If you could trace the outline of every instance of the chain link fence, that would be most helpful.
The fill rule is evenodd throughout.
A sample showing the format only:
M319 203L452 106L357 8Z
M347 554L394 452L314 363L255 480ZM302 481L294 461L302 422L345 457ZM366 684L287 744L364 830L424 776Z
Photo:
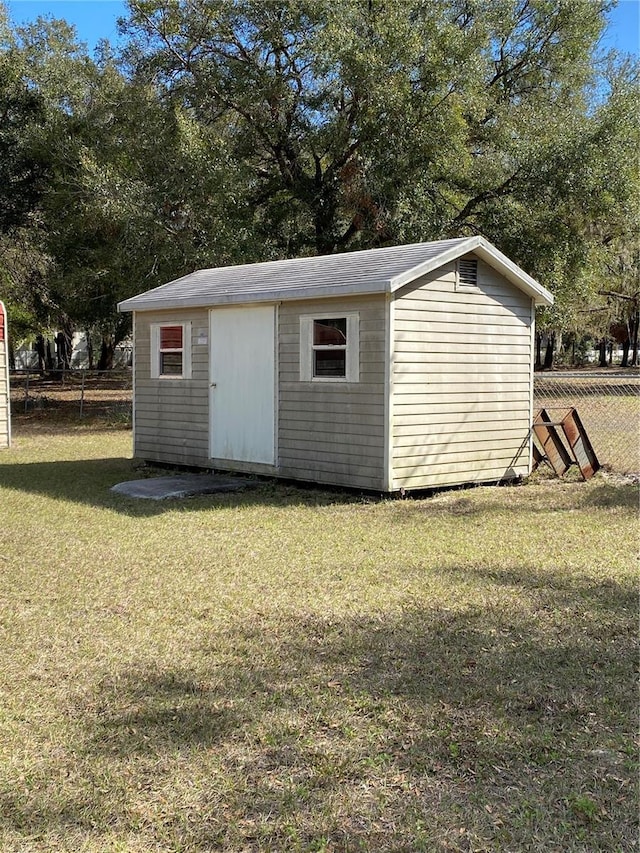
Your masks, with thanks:
M12 413L16 414L33 415L45 417L49 415L66 416L70 419L99 418L126 425L131 422L132 408L132 370L113 370L103 371L84 369L65 369L49 374L26 370L12 372L10 377Z
M559 421L569 408L576 408L600 463L606 469L623 474L640 474L640 374L636 371L603 371L571 371L536 374L534 381L534 411L543 408L547 409L554 420Z
M543 373L536 374L534 381L534 410L544 408L558 421L571 408L576 408L602 467L623 474L640 474L640 373L636 370L595 371L590 370ZM132 402L132 370L99 371L86 369L72 369L50 376L31 371L17 371L11 374L12 409L14 413L46 418L50 415L71 420L98 418L125 426L131 424Z

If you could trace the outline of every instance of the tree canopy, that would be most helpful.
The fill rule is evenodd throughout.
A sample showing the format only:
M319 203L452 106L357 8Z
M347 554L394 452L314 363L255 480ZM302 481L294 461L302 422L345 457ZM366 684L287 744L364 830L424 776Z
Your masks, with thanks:
M114 343L128 331L114 310L118 300L199 267L345 250L481 233L556 294L556 307L541 316L541 328L556 332L607 334L612 323L625 321L633 334L633 299L616 299L603 293L638 294L631 260L638 247L638 148L640 141L638 67L628 57L604 56L599 47L611 3L594 0L429 0L280 0L129 0L119 55L105 43L92 59L66 24L51 20L12 30L4 21L0 49L1 162L0 234L4 247L3 279L12 282L8 296L41 324L89 330L100 336L106 364ZM16 242L31 249L17 264Z

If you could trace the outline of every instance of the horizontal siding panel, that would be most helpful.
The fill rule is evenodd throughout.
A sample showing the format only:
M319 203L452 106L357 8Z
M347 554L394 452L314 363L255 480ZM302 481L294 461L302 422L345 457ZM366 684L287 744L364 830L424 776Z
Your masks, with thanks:
M351 443L344 441L337 443L334 436L316 431L311 441L300 438L300 433L293 431L285 431L285 435L282 435L282 440L286 442L288 452L299 450L317 456L329 458L344 455L364 455L364 448L382 449L383 443L380 436L359 436Z
M498 400L486 401L481 404L467 404L465 400L460 400L457 407L452 407L449 400L443 403L430 405L422 411L401 414L395 413L394 422L395 426L458 423L463 421L474 422L515 419L529 419L529 406L524 402L514 403L500 399Z
M302 468L293 465L286 467L282 467L279 471L280 476L306 482L335 486L343 486L351 488L379 491L383 490L383 482L381 477L374 473L368 473L360 474L352 470L343 472L338 471L333 468L327 471L318 470L312 471L307 468Z
M317 429L326 434L335 434L341 436L349 436L376 435L381 437L385 434L382 422L378 423L371 421L364 423L359 422L346 425L338 424L331 418L320 419L319 417L315 419L310 418L307 412L296 411L280 417L279 422L280 430L290 430L298 433L302 430L311 432Z
M404 299L396 303L396 312L399 320L420 320L431 313L437 316L452 314L457 316L461 314L467 314L478 319L485 319L489 320L494 316L503 316L507 315L523 317L530 317L530 310L527 302L523 302L506 297L504 301L491 299L487 300L480 294L469 300L466 293L435 293L427 298L418 300Z
M414 399L414 403L427 402L431 392L436 394L441 393L443 388L450 388L449 393L453 395L460 394L478 395L483 394L501 398L503 393L509 393L528 394L530 385L518 373L511 378L500 375L500 379L493 382L468 381L464 373L452 374L436 373L431 376L428 382L418 383L401 383L396 394L396 402L401 405L405 402L404 398L412 396L425 399L423 400Z
M187 394L182 397L175 397L170 394L163 394L159 393L152 388L142 388L139 392L136 387L136 402L145 405L151 405L155 407L162 406L178 411L183 410L207 412L209 407L208 395L202 394L196 396Z
M403 448L402 455L411 455L412 448L417 452L428 449L445 440L451 444L463 442L474 443L475 447L479 441L491 442L494 447L497 443L514 440L521 441L529 437L529 424L526 422L495 425L485 424L464 424L459 430L452 430L450 425L438 425L437 428L429 427L425 428L422 433L400 432L394 429L394 447Z
M401 448L393 454L394 464L398 470L420 466L429 467L442 464L463 462L467 460L473 463L499 459L515 459L524 453L529 454L529 446L523 447L523 436L521 435L510 441L496 441L496 438L483 441L470 441L466 439L452 442L446 441L436 444L426 444L420 448Z
M344 411L353 412L363 406L373 406L381 408L384 404L381 397L382 387L377 393L371 390L361 389L357 392L340 394L333 391L325 393L318 393L313 389L302 388L296 393L294 389L286 388L281 391L281 409L282 415L287 416L289 409L297 411L312 411L306 406L313 406L313 412L323 411L324 406L332 406L336 412ZM292 404L298 403L297 408Z
M521 404L523 400L522 392L517 390L512 392L503 391L498 395L493 396L481 393L475 393L464 390L456 394L445 391L433 392L421 395L406 395L400 398L394 398L394 419L398 416L419 415L428 414L432 411L434 406L449 406L456 411L463 410L464 406L475 406L480 411L486 399L487 403L499 401L505 404Z
M190 394L182 392L178 395L165 392L167 390L143 386L142 388L136 387L136 398L143 401L165 405L178 407L187 406L196 409L200 408L204 409L208 408L208 389L199 389L197 393Z
M153 443L135 442L134 456L148 461L161 462L174 465L189 465L209 467L208 449L202 446L192 444L184 445L174 445L168 444L160 446L157 442Z
M403 344L417 343L422 345L429 344L433 334L445 336L452 342L457 341L465 343L467 330L477 334L478 327L483 327L486 333L486 340L494 339L497 346L505 335L512 337L525 336L529 334L530 324L526 324L512 317L492 317L490 327L485 327L472 317L461 315L459 320L452 322L451 318L444 318L440 321L434 320L431 314L430 319L425 321L419 330L409 331L398 330L395 336L395 342L396 348Z
M204 440L203 431L205 427L204 435L208 436L206 429L208 425L206 421L199 424L191 422L180 421L176 420L169 425L151 417L141 417L136 414L136 431L140 434L154 435L172 432L187 439Z
M396 491L402 488L409 490L416 489L432 489L460 485L468 483L488 483L500 481L504 479L528 475L529 469L528 463L523 462L516 465L504 467L503 465L480 467L462 466L458 468L451 468L439 472L431 471L427 472L421 471L414 474L407 474L394 478L393 487Z
M402 423L399 418L394 418L393 433L395 439L399 440L405 437L419 435L436 435L440 432L454 432L467 430L471 432L487 430L522 429L529 429L529 411L522 413L520 417L507 418L503 416L491 417L482 412L479 417L472 415L460 415L453 413L442 415L415 417L413 422Z
M427 458L422 456L410 457L397 461L394 467L397 477L407 476L407 472L444 473L448 471L454 473L466 470L471 471L477 465L479 469L507 467L518 461L520 457L529 459L528 448L523 449L515 448L495 448L488 450L479 450L472 454L460 452L434 454Z
M179 425L174 426L174 423L140 423L136 418L136 434L140 436L157 436L173 441L177 440L181 443L189 441L196 441L207 444L208 440L208 431L201 426L195 426L186 430Z
M209 444L204 435L199 436L194 434L188 435L173 433L167 430L146 431L136 429L136 442L145 443L147 444L159 441L161 439L163 444L174 446L196 446L207 449Z
M508 325L487 323L474 327L462 320L456 324L456 330L460 325L460 331L456 334L449 324L431 320L427 311L418 319L416 314L411 314L409 320L396 316L394 326L396 333L409 335L413 332L428 332L430 341L435 344L445 344L452 343L457 339L462 346L475 343L486 344L493 346L508 346L515 341L522 340L522 323L517 323Z
M345 418L345 406L340 403L320 403L310 399L305 405L305 411L314 416L331 416L334 423L339 422ZM356 413L362 420L360 422L364 424L368 423L372 420L375 424L383 417L384 407L382 402L368 405L362 404L358 405ZM356 422L357 418L352 420L350 418L344 421L350 425ZM346 414L351 415L355 414L353 409ZM286 417L290 417L290 412L287 410Z
M156 449L143 449L134 451L136 456L148 463L161 463L188 467L211 468L208 458L203 454L195 453L186 449L181 450L174 448L171 449L169 458L166 452L160 452Z
M200 404L208 400L209 388L208 383L197 383L192 380L185 380L183 384L178 385L160 380L136 382L136 393L145 394L149 396L153 395L158 398L164 398L168 401L175 400L180 401L191 400Z
M440 335L441 340L434 340L434 334L428 335L425 342L430 353L453 357L457 355L465 356L474 355L498 355L502 358L508 358L509 354L529 356L530 352L530 347L523 339L522 333L508 336L504 336L497 340L492 336L486 336L474 335L474 340L470 340L470 336L453 336L450 332ZM407 343L411 340L420 343L407 335Z
M404 308L413 304L435 301L464 302L469 304L492 305L496 302L504 304L514 304L525 305L529 303L529 297L515 287L498 277L490 278L479 276L479 286L475 288L456 289L453 276L447 280L439 279L424 287L417 281L413 283L415 286L402 293L400 301Z
M347 403L355 405L372 401L382 403L380 396L384 389L384 384L376 385L372 383L355 383L293 382L281 381L280 392L281 399L306 401Z
M186 458L197 458L201 461L198 464L206 464L209 453L207 444L192 442L177 443L162 437L162 441L157 437L141 438L136 437L134 451L135 456L156 461L161 461L171 464L191 464Z
M488 314L505 312L528 313L530 304L527 296L520 297L513 287L500 294L495 289L490 293L475 291L456 291L431 289L427 291L414 291L413 296L406 296L397 301L398 310L400 315L429 310L450 310L457 312L464 306L469 313Z
M380 480L380 469L373 465L361 464L357 457L349 454L315 459L312 464L300 464L296 454L284 453L279 460L279 469L283 476L289 476L289 472L294 470L305 478L314 479L318 475L323 475L323 482L332 482L326 477L339 476L352 476L361 478L369 481Z
M207 409L194 409L187 407L176 408L171 410L164 408L162 412L158 413L157 408L152 406L144 407L138 403L134 409L135 413L136 424L140 425L145 423L154 424L156 428L161 425L170 428L179 429L186 423L192 429L196 428L200 429L208 425L209 421Z
M477 361L461 362L452 361L448 363L427 361L417 363L400 362L395 365L396 369L395 373L396 385L400 393L407 383L412 384L429 383L439 381L448 381L447 377L455 375L457 382L459 373L468 376L470 383L476 379L486 379L494 376L497 381L513 381L518 378L528 382L530 373L528 364L524 364L517 362L504 365L484 362L479 359Z
M394 365L404 365L398 368L395 375L402 374L411 370L410 364L431 364L450 369L456 368L460 366L485 370L490 367L494 368L494 373L515 366L524 367L528 376L530 365L530 353L510 352L477 353L470 349L468 353L459 352L453 353L439 352L428 349L422 356L419 362L414 361L413 355L400 355L394 359Z
M401 324L409 322L419 323L428 318L441 322L443 317L452 318L452 322L458 322L461 315L475 320L479 326L483 320L493 320L493 318L508 318L524 322L529 322L531 318L531 311L527 304L506 299L503 303L497 300L488 302L481 296L472 301L462 298L450 298L450 294L442 294L440 297L418 302L413 302L398 307L396 311L396 320Z

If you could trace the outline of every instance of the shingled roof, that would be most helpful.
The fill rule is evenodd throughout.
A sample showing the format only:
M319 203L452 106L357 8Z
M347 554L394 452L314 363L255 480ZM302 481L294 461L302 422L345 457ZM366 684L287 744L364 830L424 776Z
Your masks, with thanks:
M390 293L426 274L472 251L540 305L550 305L554 299L547 290L482 237L470 237L321 256L307 257L199 270L119 303L118 311L154 310L305 299L359 294Z

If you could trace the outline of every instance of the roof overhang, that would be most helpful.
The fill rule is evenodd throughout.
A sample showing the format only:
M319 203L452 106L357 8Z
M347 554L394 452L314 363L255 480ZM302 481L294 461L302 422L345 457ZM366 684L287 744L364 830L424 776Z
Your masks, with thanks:
M302 300L360 295L391 292L391 282L382 280L375 281L367 280L360 282L355 282L338 287L334 285L319 285L302 291L297 287L246 290L241 293L232 293L217 292L214 299L211 295L200 296L190 295L183 297L172 297L170 305L163 309L153 297L146 300L139 296L118 303L118 312L146 310L164 310L184 308L198 308L222 305L278 303L283 301Z

